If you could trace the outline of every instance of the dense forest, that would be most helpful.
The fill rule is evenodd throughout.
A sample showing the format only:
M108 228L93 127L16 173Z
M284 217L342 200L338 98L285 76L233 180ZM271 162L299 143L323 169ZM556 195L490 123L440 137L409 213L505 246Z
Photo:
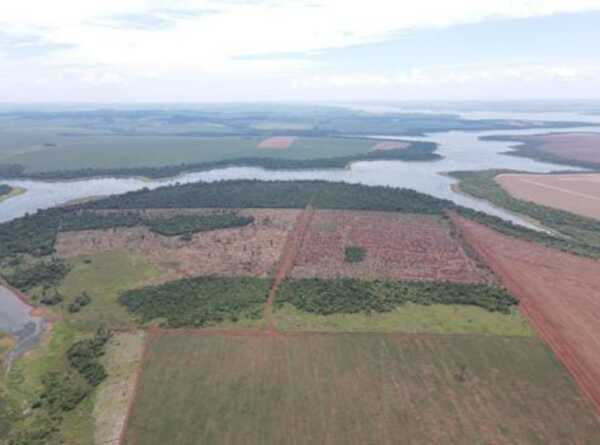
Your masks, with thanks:
M271 281L267 279L251 278L233 278L200 277L189 279L183 279L161 285L126 291L120 297L119 301L143 323L155 320L161 320L162 324L171 327L198 327L226 321L236 321L243 318L248 319L259 319L267 296Z
M333 280L315 279L286 280L279 291L276 304L281 305L286 302L301 310L322 315L328 315L336 313L387 312L407 302L421 305L444 304L475 305L490 311L510 312L510 307L517 304L517 300L503 289L487 285L443 282L393 281L363 281L352 279L337 279Z
M146 189L83 204L80 208L91 209L140 209L163 208L305 208L309 203L316 208L396 211L408 213L433 214L442 214L443 210L455 206L452 202L436 198L413 190L388 187L320 181L279 181L233 180L208 183L193 183L163 187L152 190Z
M153 232L166 236L175 236L219 229L246 226L254 221L253 217L242 216L233 211L217 211L205 214L182 214L167 216L150 216L142 212L133 211L127 212L109 212L80 211L65 213L61 221L60 231L100 230L121 227L147 226Z
M64 180L89 177L145 177L154 179L158 178L173 177L185 172L191 172L206 171L218 168L247 166L275 170L332 169L344 169L352 162L376 160L428 161L441 159L440 155L436 154L437 145L432 142L412 142L408 148L373 151L353 156L329 157L310 159L289 159L262 157L247 157L230 160L226 160L155 167L116 168L93 168L27 173L23 166L12 164L0 164L0 178L24 178L40 180Z

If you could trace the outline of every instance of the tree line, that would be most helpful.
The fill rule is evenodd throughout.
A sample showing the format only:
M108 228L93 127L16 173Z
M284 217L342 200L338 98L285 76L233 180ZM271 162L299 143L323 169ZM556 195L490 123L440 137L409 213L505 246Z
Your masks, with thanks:
M493 312L509 313L512 306L517 305L517 300L503 288L482 284L443 282L399 281L364 281L346 278L344 279L314 279L286 280L281 287L276 302L278 306L286 302L303 311L323 315L329 315L337 313L359 313L388 312L406 303L425 305L438 304L455 305L474 305Z
M206 171L219 168L234 167L258 167L271 170L337 169L343 169L353 162L375 160L426 161L441 159L440 155L436 154L437 144L429 142L413 141L408 148L368 152L351 156L329 157L310 159L286 159L263 157L246 157L237 159L152 167L106 168L92 168L35 172L27 172L24 166L16 164L0 164L0 178L24 178L40 180L64 180L91 177L134 177L141 176L154 179L176 176L186 172Z

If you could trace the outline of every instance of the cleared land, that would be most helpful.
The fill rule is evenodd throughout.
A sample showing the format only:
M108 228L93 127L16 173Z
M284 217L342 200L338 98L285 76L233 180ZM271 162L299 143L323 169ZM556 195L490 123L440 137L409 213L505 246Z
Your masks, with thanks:
M505 190L516 198L567 211L588 217L600 219L600 174L580 174L572 175L568 174L552 175L517 174L500 174L495 179Z
M393 141L385 141L387 142L382 142L375 145L372 148L373 151L381 151L401 149L407 148L407 147L411 144L407 142Z
M241 211L240 214L254 216L254 222L245 227L215 230L193 234L191 241L187 241L174 237L166 237L153 233L144 227L59 233L55 248L59 255L67 258L82 255L92 255L98 252L125 249L132 251L145 258L156 267L167 272L159 277L161 282L184 277L208 275L237 276L254 276L265 277L271 274L279 258L289 232L293 226L298 214L299 210L283 210L258 209ZM172 214L180 211L165 210L157 213L164 215Z
M543 161L594 168L600 167L600 133L588 132L590 133L554 133L526 136L512 136L514 135L484 137L484 139L493 140L521 142L521 144L514 147L514 151L508 152L508 154L542 160Z
M327 278L348 277L364 279L392 279L439 280L459 282L486 282L492 280L491 274L467 254L459 239L453 236L450 224L440 217L424 215L411 215L388 212L372 212L321 210L316 212L300 250L291 276L295 278L308 278L312 277ZM345 262L345 248L349 246L357 246L366 250L365 258L361 261L354 263Z
M532 136L526 139L535 143L541 143L537 149L547 152L564 159L571 160L595 163L600 164L600 133L558 133L539 136Z
M580 396L565 371L539 340L530 338L485 336L415 336L368 334L306 334L294 336L210 336L184 331L177 333L158 332L151 336L124 440L127 445L176 443L180 445L203 443L302 444L381 444L412 443L416 444L535 443L595 443L600 441L599 424L588 404Z
M287 149L294 143L297 138L293 137L280 136L278 137L272 137L264 140L258 144L257 148L262 149Z
M456 221L466 238L501 278L504 284L520 301L521 310L571 373L582 390L593 402L600 413L600 326L598 322L600 311L600 262L551 249L532 243L505 236L472 221L456 217Z

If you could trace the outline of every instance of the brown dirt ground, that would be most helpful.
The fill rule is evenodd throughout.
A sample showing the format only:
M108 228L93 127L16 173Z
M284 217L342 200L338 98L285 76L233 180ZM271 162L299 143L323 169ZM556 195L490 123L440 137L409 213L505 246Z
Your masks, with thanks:
M258 144L257 149L287 149L294 143L297 138L293 137L277 136L279 137L272 137L264 140Z
M502 235L486 227L457 216L453 216L465 237L501 278L504 284L520 301L521 310L571 373L581 390L593 403L598 413L600 413L600 331L600 262L566 253L521 240Z
M576 174L546 175L524 174L501 174L494 179L510 194L520 199L578 214L583 216L600 219L600 174Z
M536 142L541 141L543 144L538 148L544 151L548 152L565 159L588 162L600 163L600 133L559 133L546 135L527 137L525 140Z
M373 146L371 150L374 151L382 151L398 149L404 149L410 146L410 143L397 141L385 141L387 142L382 142L377 144Z
M293 226L299 211L289 210L255 209L240 212L254 216L255 222L242 228L223 229L194 234L192 241L182 241L177 237L167 237L156 234L143 227L127 228L98 231L87 231L60 233L57 240L56 248L58 255L67 258L82 255L92 255L96 252L119 249L127 249L147 257L151 263L166 271L161 277L160 281L167 281L189 276L211 275L234 276L251 276L266 277L272 273L281 253L288 233Z
M291 276L297 278L319 277L323 278L350 277L364 279L386 279L445 280L457 282L490 282L494 280L493 275L469 255L458 238L453 235L451 225L439 217L380 212L323 210L316 212L298 256ZM365 259L359 263L350 264L344 261L345 248L351 245L363 247L367 251Z

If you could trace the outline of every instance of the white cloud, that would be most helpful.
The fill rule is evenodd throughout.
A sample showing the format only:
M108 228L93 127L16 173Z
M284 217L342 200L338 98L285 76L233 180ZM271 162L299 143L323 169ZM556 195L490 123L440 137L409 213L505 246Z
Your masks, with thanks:
M441 82L462 83L502 76L517 79L538 78L545 69L529 71L522 67L512 68L501 74L498 69L458 70L434 70L414 68L408 70L384 73L330 73L307 58L285 56L291 54L313 54L328 49L385 41L416 29L478 22L492 18L521 18L600 9L600 0L421 0L417 2L410 0L313 0L307 1L287 0L33 0L4 1L0 3L0 76L14 75L20 85L28 72L40 72L45 79L69 77L69 66L93 67L86 73L73 76L86 85L114 85L133 84L135 79L153 80L172 79L179 77L216 80L220 78L241 81L291 76L297 88L314 88L327 85L338 88L399 85L428 85ZM556 66L546 69L547 75L566 80L583 75L578 67ZM35 42L36 46L25 53L22 42ZM262 59L252 55L272 55ZM2 36L8 36L3 44Z

